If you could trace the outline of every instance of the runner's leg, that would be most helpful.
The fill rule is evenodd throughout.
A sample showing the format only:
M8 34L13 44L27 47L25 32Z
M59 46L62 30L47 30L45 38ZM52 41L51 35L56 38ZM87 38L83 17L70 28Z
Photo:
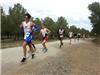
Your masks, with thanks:
M70 46L71 44L71 36L70 38Z
M31 56L32 54L32 59L33 59L35 54L35 50L33 50L32 43L30 43L29 45Z
M24 41L22 46L23 48L23 52L24 56L22 60L21 61L21 62L25 62L26 58L26 49L27 51L26 47L27 43Z
M44 48L45 52L47 52L47 48L45 42L46 44L46 42L45 38L42 42L42 44Z
M60 49L62 45L62 39L60 37Z

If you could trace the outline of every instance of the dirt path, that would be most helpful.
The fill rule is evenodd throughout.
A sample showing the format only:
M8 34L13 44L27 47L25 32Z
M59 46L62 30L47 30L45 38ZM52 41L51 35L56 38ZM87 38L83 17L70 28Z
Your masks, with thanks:
M41 48L43 47L39 44L37 46L37 50L36 55L34 59L28 59L25 64L21 64L20 61L22 57L21 47L10 48L2 50L2 75L100 75L100 47L96 45L89 41L82 41L82 40L78 42L79 41L73 41L71 46L69 43L69 40L64 40L64 45L60 50L59 46L59 42L58 41L50 43L47 44L47 45L49 49L47 53L43 53Z

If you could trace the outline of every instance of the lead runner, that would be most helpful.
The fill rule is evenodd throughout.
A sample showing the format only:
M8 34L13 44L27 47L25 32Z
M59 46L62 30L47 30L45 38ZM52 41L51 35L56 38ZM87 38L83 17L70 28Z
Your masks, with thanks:
M25 19L20 26L22 29L23 27L24 33L24 41L22 45L23 49L23 54L24 54L22 59L21 62L25 62L26 60L26 53L27 49L26 46L28 45L30 49L32 56L33 59L34 55L34 51L32 47L32 29L34 25L34 24L31 20L30 22L31 16L29 13L26 13L24 19Z

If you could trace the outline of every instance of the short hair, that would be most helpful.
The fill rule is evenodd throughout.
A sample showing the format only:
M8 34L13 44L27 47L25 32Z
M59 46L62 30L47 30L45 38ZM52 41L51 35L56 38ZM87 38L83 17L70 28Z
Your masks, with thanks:
M28 13L26 13L25 16L27 16L30 20L31 16L29 13Z

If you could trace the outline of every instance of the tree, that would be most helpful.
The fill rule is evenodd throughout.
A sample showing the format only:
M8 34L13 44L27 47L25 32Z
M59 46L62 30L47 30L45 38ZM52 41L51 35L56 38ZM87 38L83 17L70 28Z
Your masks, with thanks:
M51 19L53 18L47 17L45 19L45 26L51 31L50 36L50 38L54 38L56 35L56 30L55 32L56 26L56 25L54 21Z
M89 18L92 24L93 30L92 28L92 32L98 34L96 35L100 35L100 4L98 2L94 2L88 6L88 8L91 12L91 16L89 16Z
M6 24L6 17L5 13L3 9L3 7L1 7L1 35L4 35L7 29Z
M23 8L21 4L20 6L19 2L18 4L15 4L13 8L9 7L9 14L7 15L6 16L3 10L3 8L1 8L1 14L2 12L1 17L2 18L1 21L2 21L1 26L1 33L3 37L3 35L10 36L15 36L15 38L18 37L20 30L19 32L20 27L19 29L19 23L20 25L22 21L25 13L26 13L26 9Z
M70 27L69 31L71 31L75 33L76 33L80 30L74 25L70 26Z
M61 27L65 29L65 34L69 33L68 32L68 25L67 27L68 23L66 19L64 18L66 17L61 17L63 16L59 17L58 18L57 23L56 21L57 26L56 30L57 30Z
M24 16L26 12L26 11L22 6L22 4L21 6L18 2L18 4L15 4L13 8L9 8L9 13L10 23L11 23L13 28L15 29L14 32L15 33L17 33L19 31L19 27L18 26L23 20ZM12 21L14 22L11 22Z

